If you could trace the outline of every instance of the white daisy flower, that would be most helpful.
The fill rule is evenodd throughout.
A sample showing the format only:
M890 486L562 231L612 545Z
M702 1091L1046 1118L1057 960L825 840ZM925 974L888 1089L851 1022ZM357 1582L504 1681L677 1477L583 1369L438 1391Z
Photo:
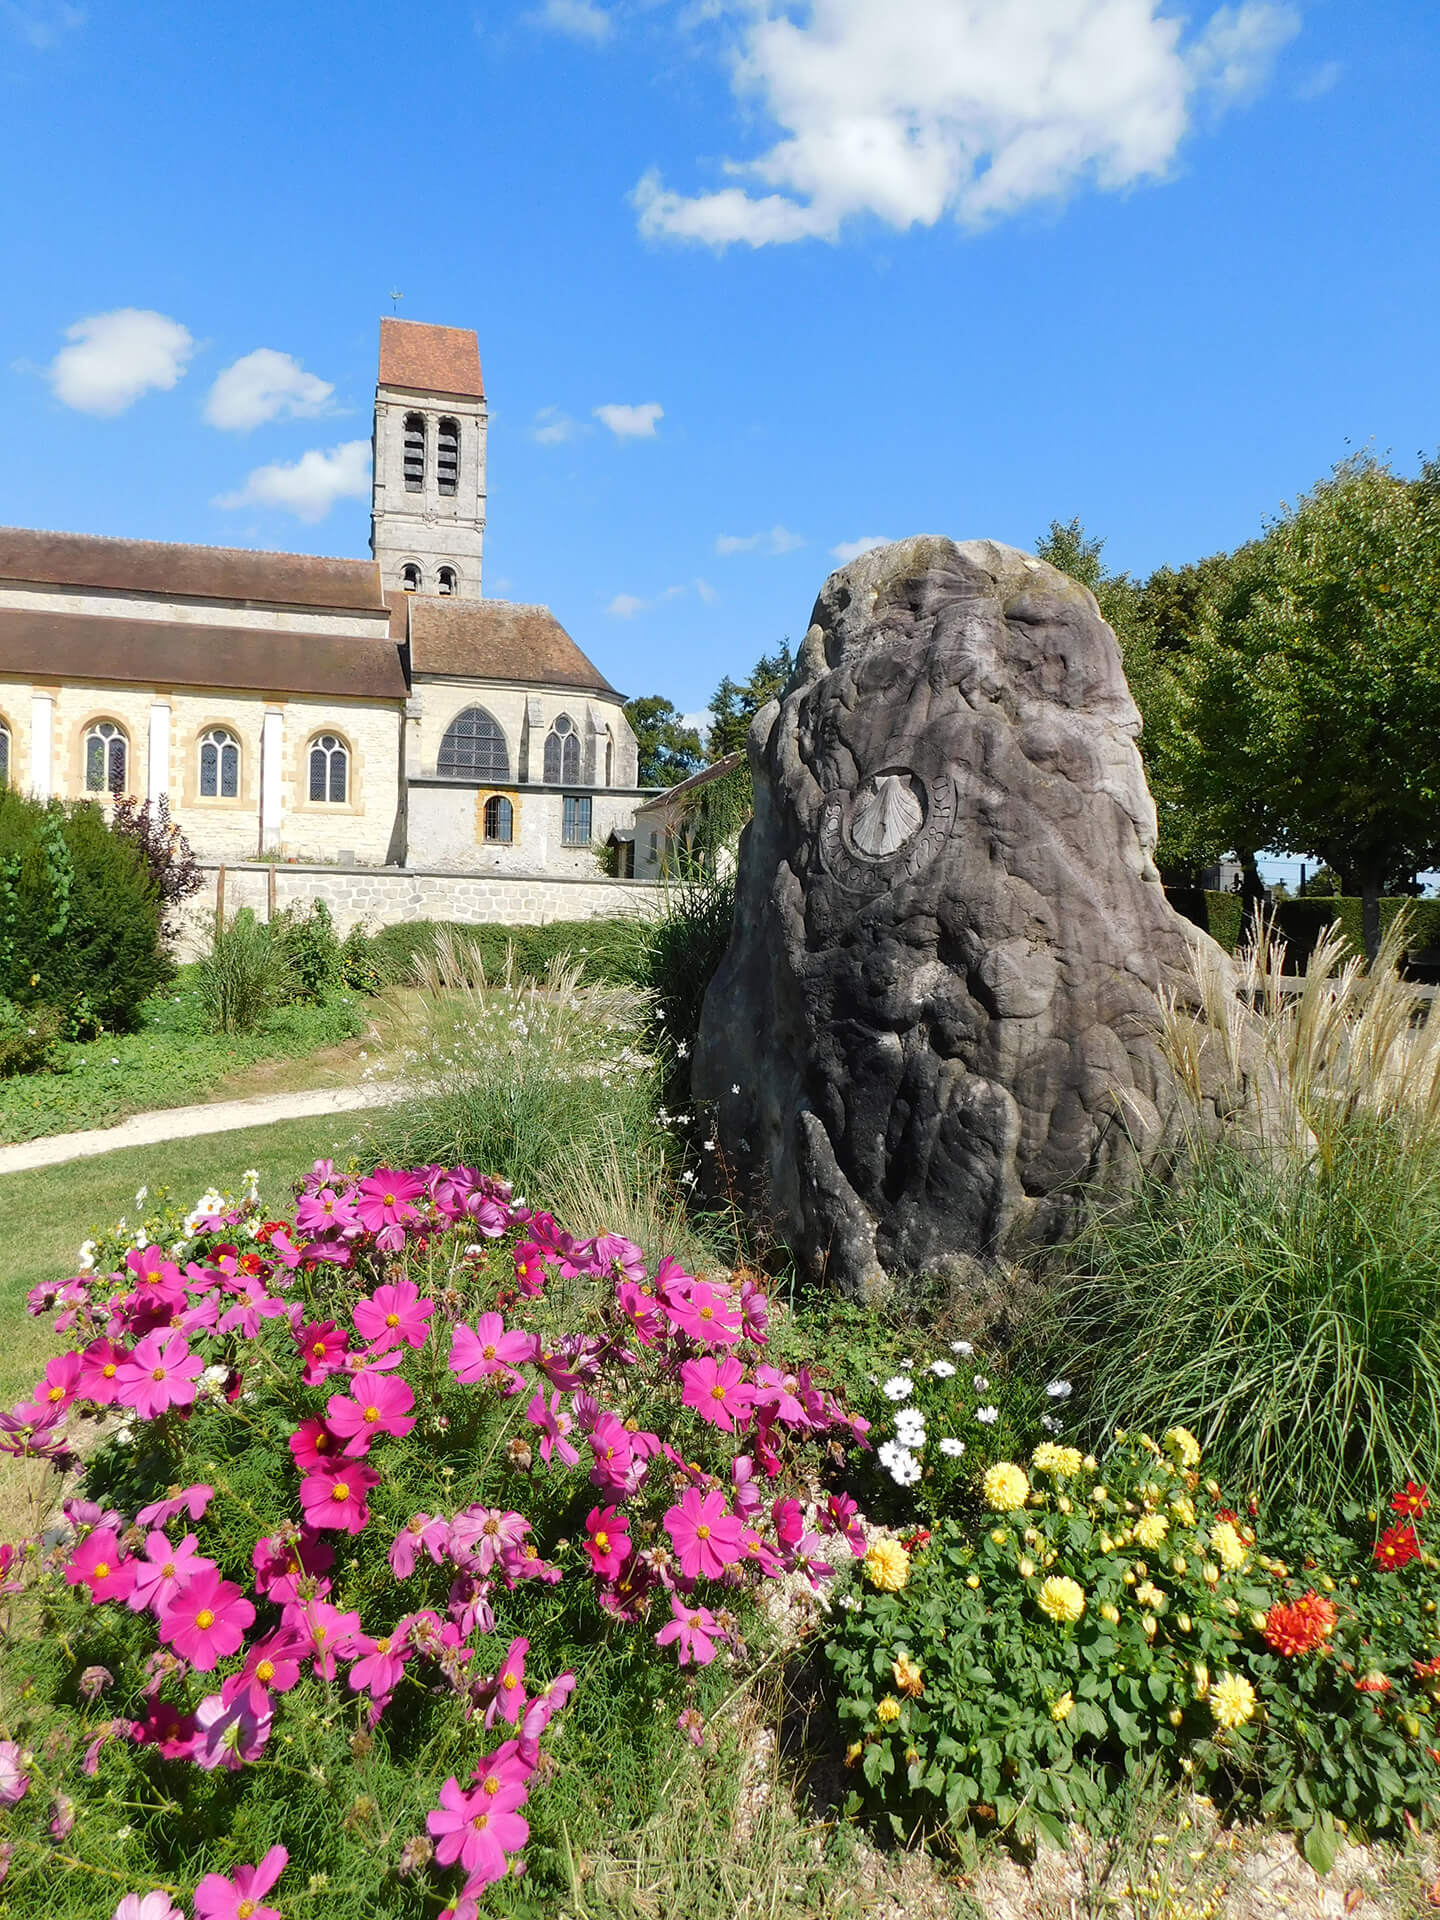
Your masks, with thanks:
M886 1397L893 1401L905 1399L913 1389L913 1381L902 1373L889 1378L883 1385L882 1390Z
M992 1405L976 1409L976 1418L979 1423L989 1426L994 1424L998 1419L999 1415L998 1408Z
M988 1378L980 1374L973 1375L974 1388L977 1393L984 1393L988 1391L990 1384Z
M941 1379L948 1379L956 1373L956 1367L951 1363L942 1359L938 1359L931 1363L928 1370L932 1376Z
M1047 1384L1045 1390L1047 1396L1052 1400L1061 1401L1067 1400L1073 1392L1073 1388L1070 1382L1062 1379L1055 1379Z
M921 1477L922 1469L919 1460L907 1450L902 1450L889 1469L893 1481L901 1487L916 1484Z
M970 1357L974 1352L974 1346L966 1341L958 1340L951 1343L950 1350L961 1357Z
M947 1435L940 1440L939 1447L942 1454L950 1458L959 1458L966 1452L966 1446L963 1440Z
M1052 1415L1046 1414L1041 1416L1040 1424L1045 1432L1054 1435L1063 1431L1063 1421Z

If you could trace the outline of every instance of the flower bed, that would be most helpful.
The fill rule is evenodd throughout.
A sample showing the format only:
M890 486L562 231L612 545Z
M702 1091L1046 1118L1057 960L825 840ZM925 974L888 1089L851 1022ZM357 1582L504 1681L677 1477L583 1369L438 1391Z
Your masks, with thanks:
M218 1197L91 1251L89 1271L31 1296L68 1339L28 1401L0 1419L5 1449L68 1469L100 1418L103 1436L60 1523L0 1552L0 1579L11 1602L5 1659L21 1683L0 1740L0 1802L11 1809L2 1855L12 1912L54 1913L56 1874L86 1889L72 1910L142 1920L217 1916L291 1914L385 1911L471 1915L488 1887L534 1863L557 1880L568 1844L566 1783L623 1766L626 1745L705 1736L706 1722L746 1663L758 1589L789 1583L816 1590L866 1543L853 1501L823 1483L867 1425L805 1370L766 1364L769 1302L754 1282L699 1278L613 1234L578 1241L495 1182L463 1168L381 1169L357 1181L319 1162L291 1217L265 1220L252 1193L235 1205Z

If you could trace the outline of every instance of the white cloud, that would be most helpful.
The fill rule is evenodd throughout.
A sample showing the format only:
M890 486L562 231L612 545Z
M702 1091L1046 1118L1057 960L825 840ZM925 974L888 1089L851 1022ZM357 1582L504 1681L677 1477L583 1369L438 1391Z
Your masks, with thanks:
M881 546L892 544L887 536L863 536L857 539L836 544L830 550L832 556L843 564L850 562L864 553Z
M812 0L804 16L793 18L789 0L730 0L739 35L731 88L746 111L757 109L784 133L758 160L724 163L734 183L691 197L666 188L657 172L646 173L632 193L642 234L720 246L837 238L847 219L869 214L900 230L952 217L976 227L1087 183L1112 191L1166 175L1191 121L1194 98L1208 92L1224 104L1256 91L1280 47L1298 30L1298 14L1286 0L1252 0L1218 9L1196 39L1183 43L1184 22L1160 10L1162 0Z
M697 595L705 605L713 605L718 603L720 595L713 585L703 578L697 578L694 583Z
M204 418L212 425L223 430L247 431L283 414L293 417L313 417L324 412L334 385L306 372L300 362L288 354L264 347L244 356L218 374L207 399Z
M540 444L549 445L566 443L592 430L559 409L554 407L546 407L538 411L530 429L531 437Z
M0 0L0 19L6 21L15 35L35 51L47 51L56 45L65 33L76 30L85 24L87 17L83 9L55 0L48 4L22 5L16 0Z
M593 410L596 417L620 439L656 437L656 424L663 416L663 407L658 403L651 402L636 405L608 404L597 407Z
M309 450L295 463L264 465L251 472L243 489L217 498L214 504L226 509L257 505L281 508L308 523L324 519L339 498L366 497L370 491L370 441L356 440L336 446L329 451Z
M713 713L708 708L697 712L685 713L680 716L680 724L685 727L692 728L700 735L702 742L707 740L714 723Z
M612 616L623 619L630 619L639 613L649 611L669 601L685 595L687 588L681 584L664 589L660 594L650 599L645 599L626 593L620 593L614 596L605 610Z
M1332 60L1322 64L1300 80L1294 90L1294 96L1297 100L1308 101L1319 98L1331 91L1339 81L1343 70L1340 62Z
M758 551L771 555L783 555L806 545L804 537L794 533L778 523L769 530L748 536L721 535L716 538L715 553L724 556Z
M170 390L183 375L196 344L187 327L155 311L124 308L82 319L66 330L65 338L72 343L58 353L47 371L52 390L63 405L100 416L117 416L149 389Z
M544 0L544 4L535 12L527 16L532 23L557 31L569 37L599 46L610 38L614 29L614 19L605 9L594 4L592 0Z

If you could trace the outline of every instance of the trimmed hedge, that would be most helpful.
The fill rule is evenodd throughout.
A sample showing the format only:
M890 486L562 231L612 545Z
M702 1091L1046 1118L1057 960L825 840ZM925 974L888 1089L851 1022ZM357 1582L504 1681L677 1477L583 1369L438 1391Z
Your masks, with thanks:
M478 949L487 978L503 979L508 948L513 949L517 978L543 980L552 959L559 955L579 959L586 982L622 983L636 979L647 940L647 923L635 916L620 916L589 920L557 921L539 927L423 921L395 924L382 929L369 938L369 958L386 983L413 982L418 959L433 952L436 935L443 930L472 949Z
M1276 934L1286 942L1286 972L1301 972L1327 929L1337 921L1352 949L1363 951L1362 901L1353 896L1290 899L1275 903L1271 911ZM1244 906L1239 894L1176 888L1167 891L1167 898L1173 907L1211 934L1232 955L1240 942ZM1381 900L1381 930L1387 929L1398 912L1404 911L1409 921L1408 952L1412 955L1440 950L1440 900L1402 897Z

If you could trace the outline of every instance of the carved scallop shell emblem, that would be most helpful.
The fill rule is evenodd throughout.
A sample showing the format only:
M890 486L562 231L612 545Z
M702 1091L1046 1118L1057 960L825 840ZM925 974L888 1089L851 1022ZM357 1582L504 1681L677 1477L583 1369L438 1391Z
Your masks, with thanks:
M910 775L889 771L867 782L857 797L850 820L850 839L853 847L874 858L883 858L897 851L918 831L926 814Z
M918 876L944 845L955 819L957 796L953 775L941 763L928 778L916 768L891 765L869 776L853 791L833 791L825 797L819 822L818 849L823 868L850 893L874 894Z

